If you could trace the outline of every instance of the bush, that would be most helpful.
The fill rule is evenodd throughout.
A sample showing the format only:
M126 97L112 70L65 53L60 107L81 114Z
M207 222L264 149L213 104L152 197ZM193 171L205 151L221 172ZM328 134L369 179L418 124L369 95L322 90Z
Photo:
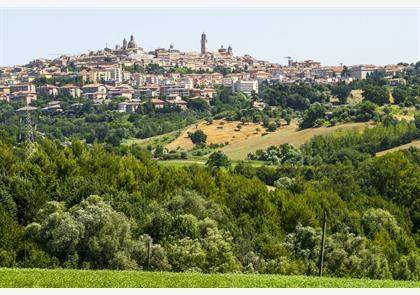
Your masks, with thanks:
M272 132L276 131L277 127L277 124L273 122L269 124L267 128L267 131Z

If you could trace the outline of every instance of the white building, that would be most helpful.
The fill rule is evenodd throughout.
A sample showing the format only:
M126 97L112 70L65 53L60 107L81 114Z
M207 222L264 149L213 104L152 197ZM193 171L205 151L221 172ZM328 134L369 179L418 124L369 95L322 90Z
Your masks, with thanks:
M254 91L258 94L258 81L256 80L237 80L239 81L235 81L232 85L232 92L242 92L248 95L251 95L251 92Z
M372 73L376 71L374 70L377 70L376 66L372 65L359 65L357 66L352 66L351 69L351 76L356 79L366 79L367 75Z

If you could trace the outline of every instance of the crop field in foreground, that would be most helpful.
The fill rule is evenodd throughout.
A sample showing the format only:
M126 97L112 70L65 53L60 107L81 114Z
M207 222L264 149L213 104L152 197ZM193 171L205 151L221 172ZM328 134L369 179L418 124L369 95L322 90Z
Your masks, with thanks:
M316 287L353 288L365 287L363 288L396 287L403 288L407 287L420 288L420 282L408 281L375 280L359 279L324 278L300 276L261 275L251 274L210 274L155 272L125 271L119 271L103 270L99 271L85 270L69 270L57 269L53 270L41 269L12 269L0 268L0 287L93 287L101 288L102 287L139 288L143 287L148 288L175 288L179 287L188 288L205 287L212 288L223 287L227 288L232 287L238 288L245 287L251 288L255 287L266 288L275 287L277 288L298 287L302 288L307 287L318 288Z

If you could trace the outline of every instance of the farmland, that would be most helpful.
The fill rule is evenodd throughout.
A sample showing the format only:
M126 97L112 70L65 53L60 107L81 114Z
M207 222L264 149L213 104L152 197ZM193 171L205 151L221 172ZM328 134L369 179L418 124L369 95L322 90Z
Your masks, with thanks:
M229 158L236 160L245 159L248 153L254 152L258 149L265 149L274 145L280 145L286 143L288 143L298 147L303 144L316 135L323 135L332 133L339 129L349 129L356 128L361 129L370 125L367 123L349 123L347 124L339 125L332 127L324 127L298 130L291 125L277 131L264 136L255 137L233 144L223 147L222 150Z
M277 131L263 135L263 128L260 124L251 123L243 125L240 131L235 131L236 126L241 122L229 122L222 120L216 120L210 125L205 122L201 122L196 125L192 125L184 130L178 138L166 145L167 150L174 150L178 148L187 150L191 150L194 145L188 137L188 132L192 132L199 129L203 131L207 136L207 144L222 144L229 141L229 144L220 149L232 160L244 160L249 152L254 152L258 149L265 149L273 145L279 145L284 143L288 143L298 147L316 135L322 135L331 133L341 128L346 129L356 128L361 129L371 125L368 123L350 123L329 127L311 128L298 131L296 119L290 125L280 127Z
M193 132L196 130L202 130L207 136L207 144L225 144L227 141L229 144L235 144L254 137L260 137L264 129L260 124L254 123L249 123L241 126L240 131L234 131L240 122L236 121L229 122L225 120L215 120L211 125L204 121L192 125L184 130L180 136L165 147L169 150L174 150L178 148L189 150L193 148L193 144L188 136L188 132Z
M103 270L99 271L83 270L68 270L58 269L54 270L40 269L6 269L0 269L0 287L85 287L94 288L108 287L131 288L167 288L171 287L176 288L201 288L212 287L237 288L246 287L250 288L263 287L274 287L278 288L291 287L313 288L322 287L335 287L356 288L363 287L367 288L384 287L408 287L416 288L420 287L420 282L410 281L377 280L359 279L322 278L306 276L289 276L269 275L247 274L210 274L188 273L150 272L128 271L117 271Z

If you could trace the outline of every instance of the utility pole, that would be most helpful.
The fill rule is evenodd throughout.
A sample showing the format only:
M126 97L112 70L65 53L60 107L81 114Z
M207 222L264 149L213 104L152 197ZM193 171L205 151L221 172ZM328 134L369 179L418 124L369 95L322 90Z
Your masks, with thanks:
M26 263L27 259L27 240L25 236L24 241L24 263L25 267L27 267ZM24 210L25 217L25 219L27 215L26 214L26 207Z
M150 236L147 243L147 268L149 272L150 270L151 254L152 243L152 239Z
M322 234L322 238L320 254L320 259L319 272L319 276L322 277L323 273L324 254L325 250L325 244L326 232L327 220L327 216L326 211L324 211L323 228Z

